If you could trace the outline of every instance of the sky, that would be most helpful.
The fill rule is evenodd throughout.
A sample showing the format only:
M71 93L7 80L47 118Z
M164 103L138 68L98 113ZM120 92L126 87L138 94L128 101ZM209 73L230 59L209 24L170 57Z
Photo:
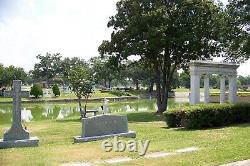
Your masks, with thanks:
M116 7L115 5L118 0L17 0L0 0L0 62L6 66L12 65L22 67L27 71L33 69L34 64L39 61L35 57L39 54L45 55L46 52L55 53L59 52L64 57L80 57L87 60L91 57L99 55L97 48L101 44L102 40L110 39L110 35L112 30L107 28L107 23L110 17L116 13ZM246 63L241 65L238 71L239 74L245 76L250 75L250 70L247 70L250 64L250 60ZM228 0L221 0L225 3Z

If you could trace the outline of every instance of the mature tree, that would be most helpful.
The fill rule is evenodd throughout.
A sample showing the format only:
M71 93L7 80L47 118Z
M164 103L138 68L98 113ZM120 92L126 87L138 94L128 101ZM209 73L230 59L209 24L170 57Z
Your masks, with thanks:
M241 89L242 88L243 90L247 90L249 85L250 85L250 76L245 77L243 76L238 76L238 78L237 78Z
M204 59L210 59L220 52L218 38L220 24L217 23L221 20L218 16L222 9L211 0L184 0L176 1L154 0L120 0L117 4L117 14L111 17L107 27L112 27L113 31L111 37L111 41L104 41L99 47L99 51L101 55L112 55L121 60L126 58L131 55L139 56L152 67L156 75L156 83L158 114L163 112L167 109L168 94L173 76L176 70L182 67L186 67L188 62L191 60Z
M26 82L27 80L27 75L23 68L11 66L7 67L2 67L4 66L0 65L0 89L3 86L11 86L13 80L18 79L18 80L22 80L22 82Z
M128 63L125 69L125 70L129 71L127 73L127 77L130 78L131 78L132 82L136 87L136 90L139 90L140 89L139 85L143 82L142 81L146 79L146 74L147 74L145 69L144 68L143 63L140 63L139 61L137 62L128 62Z
M241 85L250 85L250 76L245 77L243 76L239 76L238 79L241 83Z
M4 68L2 64L0 64L0 89L4 84L3 80L4 72Z
M114 57L94 57L90 59L90 64L91 66L96 79L97 83L102 84L107 88L111 88L111 84L113 80L118 78L119 74L119 69L117 59Z
M223 34L225 47L224 51L226 52L226 56L227 56L225 60L230 60L238 62L243 62L248 59L249 59L250 55L250 1L248 0L231 0L229 4L226 9L226 14L224 17L224 21L222 22L224 25Z
M45 57L44 55L43 57L40 53L37 57L37 59L40 61L34 65L33 75L34 79L39 80L44 80L49 81L53 79L54 77L59 75L62 73L62 69L61 64L62 63L60 53L50 54L51 53L46 53Z
M87 66L87 62L83 59L76 57L68 58L68 57L64 59L61 64L62 72L63 79L65 84L68 84L68 79L70 71L73 67L78 66Z
M180 73L179 79L180 85L181 87L190 88L190 76L189 72L185 71L184 71Z
M92 57L90 60L90 62L91 68L95 76L96 84L103 85L105 87L107 87L107 81L108 77L107 79L109 73L108 72L105 67L105 63L106 63L104 58L98 57Z
M81 118L85 118L86 116L86 108L88 100L88 99L93 91L94 82L93 75L91 71L88 66L79 65L75 65L77 66L72 67L69 72L69 80L72 90L75 94L77 96L80 110L81 116ZM82 109L81 100L81 99L84 98L85 100L84 112Z

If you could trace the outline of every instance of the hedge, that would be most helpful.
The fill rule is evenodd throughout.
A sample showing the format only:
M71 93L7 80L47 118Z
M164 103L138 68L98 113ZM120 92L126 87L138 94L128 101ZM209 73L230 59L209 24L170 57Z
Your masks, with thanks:
M239 123L250 122L250 104L245 103L243 104L213 104L201 105L189 106L180 108L176 108L166 113L166 122L169 128L170 127L184 127L188 129L197 129L224 126L231 124L235 124Z

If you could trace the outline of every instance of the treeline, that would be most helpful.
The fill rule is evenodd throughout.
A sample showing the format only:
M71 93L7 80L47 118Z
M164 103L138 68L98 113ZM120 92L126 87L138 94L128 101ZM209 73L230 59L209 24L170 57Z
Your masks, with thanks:
M19 79L19 80L23 80L24 83L27 84L31 83L31 79L27 73L25 72L23 68L13 66L5 67L1 64L0 65L0 89L4 88L2 87L7 87L11 85L12 84L12 80Z
M17 79L22 80L24 84L28 84L37 83L42 81L46 81L51 86L56 84L69 86L69 74L70 70L76 66L83 66L93 74L96 87L105 88L109 89L116 86L133 87L138 90L142 87L152 91L155 84L156 78L156 73L154 73L152 68L149 65L142 61L135 61L128 60L120 62L114 57L92 57L88 62L83 59L75 57L71 58L68 57L64 58L58 53L53 54L47 53L44 55L38 55L37 58L40 61L34 65L34 69L26 73L23 68L11 66L7 67L0 65L0 88L7 87L11 86L12 80ZM190 77L188 69L187 71L182 71L181 73L175 72L172 82L171 89L178 88L190 88ZM245 90L250 86L250 76L245 77L241 76L238 76L238 87ZM218 75L210 75L210 88L220 88L220 79ZM201 87L203 87L204 81L203 77L201 77Z
M140 89L140 85L147 87L152 90L155 78L155 73L153 73L149 66L141 61L134 62L129 60L124 61L120 62L117 58L113 57L92 57L90 60L86 61L83 59L77 57L69 58L63 58L59 53L53 54L47 53L45 56L39 55L36 58L40 61L34 65L34 69L29 72L29 76L30 75L34 82L46 81L50 85L54 84L69 85L69 74L71 69L77 66L83 66L87 69L94 75L95 85L100 87L107 88L111 88L114 86L121 86L126 87L135 86L136 89Z

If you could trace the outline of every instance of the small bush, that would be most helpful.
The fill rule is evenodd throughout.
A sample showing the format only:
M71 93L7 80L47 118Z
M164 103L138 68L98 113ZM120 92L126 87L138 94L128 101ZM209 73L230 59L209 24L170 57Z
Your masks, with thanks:
M60 96L60 92L59 88L57 84L55 84L54 86L53 84L52 90L55 96Z
M39 85L35 84L34 84L31 89L30 94L31 95L35 96L35 98L39 98L38 97L43 95L43 93L42 89Z
M206 105L202 105L190 106L182 108L178 108L170 111L166 113L166 121L169 127L184 127L188 129L197 129L215 127L223 126L236 123L250 122L250 104L238 104L234 105L230 104L210 104Z

